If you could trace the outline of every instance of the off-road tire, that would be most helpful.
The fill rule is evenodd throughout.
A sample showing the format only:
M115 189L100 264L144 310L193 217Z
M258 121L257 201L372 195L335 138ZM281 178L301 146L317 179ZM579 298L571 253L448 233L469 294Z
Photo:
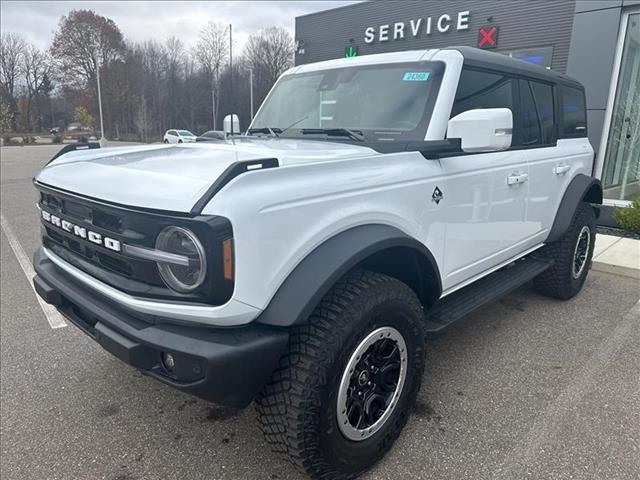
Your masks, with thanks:
M583 201L578 207L567 231L560 239L546 245L539 254L545 258L553 261L553 265L547 270L534 279L534 287L542 295L563 300L567 300L573 297L582 289L591 265L595 240L596 217L593 207ZM585 266L578 277L574 278L572 271L575 248L584 226L589 228L590 241Z
M287 353L281 358L279 366L256 399L258 418L267 441L275 452L283 454L300 470L305 472L315 479L337 479L342 480L354 478L382 458L391 447L407 421L410 408L419 390L424 364L423 309L415 294L408 286L394 278L374 272L357 269L343 277L323 299L310 317L307 324L295 328L291 333ZM391 326L401 333L407 348L407 366L405 382L391 415L378 431L363 441L351 441L344 436L337 423L337 399L339 386L345 367L357 345L369 334L382 326Z

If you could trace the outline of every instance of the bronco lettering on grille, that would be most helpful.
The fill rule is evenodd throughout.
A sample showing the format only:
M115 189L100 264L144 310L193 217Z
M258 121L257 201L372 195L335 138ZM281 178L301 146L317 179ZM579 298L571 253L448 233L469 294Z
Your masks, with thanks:
M74 224L44 210L42 210L41 215L43 220L48 223L76 236L102 246L113 251L120 252L121 250L121 244L118 240L108 237L96 232L88 230L87 228Z

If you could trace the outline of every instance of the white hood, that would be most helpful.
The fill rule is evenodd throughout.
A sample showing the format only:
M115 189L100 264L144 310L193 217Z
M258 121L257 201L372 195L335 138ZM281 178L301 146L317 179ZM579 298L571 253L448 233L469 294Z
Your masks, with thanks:
M270 138L266 139L245 138L231 143L200 143L173 145L157 145L84 150L67 153L46 166L34 179L39 183L80 195L128 206L187 213L223 173L236 162L259 159L277 158L281 166L302 163L360 157L374 154L373 150L362 146L321 141Z

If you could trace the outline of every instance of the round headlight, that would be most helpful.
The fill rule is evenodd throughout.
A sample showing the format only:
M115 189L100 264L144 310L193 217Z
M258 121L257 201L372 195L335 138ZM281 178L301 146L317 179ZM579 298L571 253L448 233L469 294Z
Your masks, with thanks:
M158 267L161 277L170 288L181 293L187 293L193 291L203 283L206 276L206 258L204 248L195 235L188 230L180 227L172 226L163 229L158 236L156 242L156 249L184 257L189 260L181 264L177 262L158 262Z

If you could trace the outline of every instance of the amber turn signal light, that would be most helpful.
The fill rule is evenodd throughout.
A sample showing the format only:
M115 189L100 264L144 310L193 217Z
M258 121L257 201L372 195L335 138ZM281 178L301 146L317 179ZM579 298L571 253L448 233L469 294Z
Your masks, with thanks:
M234 260L233 243L233 239L230 238L223 241L223 266L224 278L227 280L234 280Z

